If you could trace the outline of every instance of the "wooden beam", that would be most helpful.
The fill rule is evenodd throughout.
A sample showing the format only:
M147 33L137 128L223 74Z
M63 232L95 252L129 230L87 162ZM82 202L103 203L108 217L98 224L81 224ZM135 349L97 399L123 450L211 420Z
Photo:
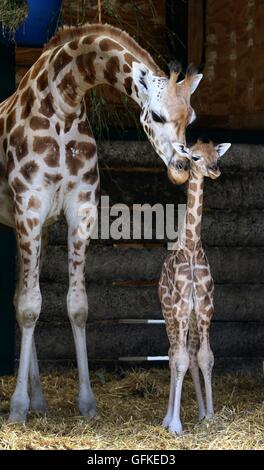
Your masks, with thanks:
M17 47L16 50L16 64L20 66L30 66L34 64L40 56L42 53L43 49L41 48L18 47Z
M167 37L167 41L170 53L170 57L172 60L176 59L183 65L183 71L186 67L188 60L187 54L188 50L188 1L176 0L167 0L166 5L166 13Z
M205 0L189 0L188 5L188 59L189 63L193 63L197 66L201 66L204 60L203 56L204 40L204 26L205 17L204 19L205 5Z

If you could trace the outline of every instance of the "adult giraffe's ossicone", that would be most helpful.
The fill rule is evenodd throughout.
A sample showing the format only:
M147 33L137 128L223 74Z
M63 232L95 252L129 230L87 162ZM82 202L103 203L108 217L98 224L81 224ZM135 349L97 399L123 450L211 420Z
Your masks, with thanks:
M174 142L185 143L185 128L195 115L190 105L190 97L202 76L189 71L183 83L176 84L179 70L173 66L169 80L155 63L149 54L124 32L108 25L88 25L78 28L66 28L48 43L41 56L23 78L16 92L0 106L0 223L16 227L20 260L20 276L15 297L17 317L22 333L21 351L17 385L11 401L10 421L25 421L29 406L38 411L45 411L46 407L41 388L34 339L34 329L41 310L41 295L39 285L40 260L44 245L43 240L47 227L64 213L68 224L69 284L67 307L74 335L80 382L78 401L80 412L86 416L93 416L95 412L95 401L90 384L86 349L85 326L88 310L84 273L85 263L85 253L96 218L99 189L99 180L96 145L85 115L84 96L89 89L101 83L107 83L134 99L142 109L141 120L149 138L160 156L168 165L170 177L176 182L184 182L189 175L184 165L187 160L177 155L173 147ZM31 398L28 394L28 380L30 376ZM182 168L177 164L182 161Z

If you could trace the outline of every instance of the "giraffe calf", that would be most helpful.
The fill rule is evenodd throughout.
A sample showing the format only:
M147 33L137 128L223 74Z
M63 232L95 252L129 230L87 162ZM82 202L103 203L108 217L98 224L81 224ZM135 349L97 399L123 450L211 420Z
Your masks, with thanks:
M203 181L205 176L214 179L220 176L218 165L219 158L227 151L231 144L225 143L215 147L212 142L199 140L190 150L181 144L174 144L176 152L190 160L190 177L188 182L187 199L187 206L184 230L176 250L171 252L164 262L159 284L159 294L168 337L170 345L169 354L169 360L171 376L169 401L167 413L162 424L172 432L178 434L182 433L182 426L180 418L180 409L182 385L185 374L189 367L193 379L199 410L199 420L213 417L213 406L211 380L214 359L209 340L209 328L214 311L213 294L214 287L209 264L201 242L201 228L203 201ZM204 403L200 380L200 369L204 378L206 401L206 408Z

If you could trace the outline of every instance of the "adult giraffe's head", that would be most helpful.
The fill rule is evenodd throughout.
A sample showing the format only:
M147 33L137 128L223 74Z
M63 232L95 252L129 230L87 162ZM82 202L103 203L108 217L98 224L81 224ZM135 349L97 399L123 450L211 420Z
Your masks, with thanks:
M165 77L155 76L147 66L141 63L133 62L133 79L138 91L142 103L141 120L144 130L157 153L162 159L168 167L168 176L173 183L182 184L189 178L189 163L188 159L183 157L178 154L173 145L175 142L186 143L185 136L186 127L195 119L196 115L190 103L191 94L195 91L203 75L198 73L192 66L188 66L184 80L176 83L181 70L180 64L176 62L170 63L169 67L170 71L170 78Z

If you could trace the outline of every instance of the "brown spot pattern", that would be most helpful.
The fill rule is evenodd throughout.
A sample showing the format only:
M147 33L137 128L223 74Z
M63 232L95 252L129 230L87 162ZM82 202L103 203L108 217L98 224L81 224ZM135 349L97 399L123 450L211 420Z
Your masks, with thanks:
M2 118L0 118L0 136L2 136L4 132L4 119Z
M7 173L8 175L14 170L15 166L14 158L13 153L9 150L7 153Z
M24 243L20 243L20 246L21 250L25 251L28 255L32 255L32 251L30 247L30 242L26 242Z
M49 84L48 79L48 71L46 70L44 70L38 78L37 81L37 87L39 91L43 91L47 88Z
M76 98L77 90L77 84L72 71L69 71L63 78L58 86L58 88L63 95L64 100L70 105L74 105L74 99Z
M106 63L104 72L104 76L107 81L112 85L115 85L116 81L117 83L117 79L116 75L120 70L120 66L118 57L111 57Z
M30 73L28 71L21 80L19 84L18 89L21 90L27 85L29 78Z
M14 192L18 194L21 193L25 192L28 188L17 176L11 183L12 186L14 190Z
M195 204L195 199L194 195L193 195L189 193L188 196L188 206L189 208L193 208Z
M56 128L56 132L59 136L60 132L60 127L59 123L56 123L55 130Z
M44 98L41 101L41 105L39 111L42 114L48 118L49 118L54 114L53 103L53 98L51 93L47 93L49 94Z
M84 45L88 45L92 44L97 37L95 34L93 35L91 35L85 36L82 42Z
M24 221L21 221L16 223L16 227L19 233L26 236L28 235L28 233L25 226Z
M85 121L82 121L78 123L78 130L80 134L85 134L83 135L91 136L91 131L88 124L87 120L85 118Z
M6 175L6 170L3 164L3 163L0 162L0 182L5 179Z
M124 86L126 91L129 96L131 96L132 92L132 77L127 77L124 81Z
M49 120L43 117L41 117L35 116L31 118L30 122L30 126L32 130L47 129L51 126L50 125Z
M91 198L91 193L92 195L91 191L86 191L88 192L81 191L79 194L78 198L78 202L88 202Z
M190 182L189 185L189 190L190 190L194 192L198 191L197 190L197 184L192 182Z
M79 46L79 40L77 39L75 40L73 40L68 43L68 47L73 50L77 50Z
M90 170L83 174L82 181L84 182L92 185L93 184L98 180L98 168L96 163Z
M30 219L30 218L25 219L27 220L27 224L31 231L32 230L33 230L35 226L37 226L39 223L39 219L35 218Z
M38 154L41 154L46 153L44 160L49 167L57 167L59 163L59 157L60 155L59 150L59 146L55 139L51 137L43 137L35 136L33 142L33 151Z
M111 40L113 39L104 38L106 39L102 39L99 43L100 49L103 51L108 51L113 50L122 51L123 49L123 48L118 42Z
M72 181L70 181L67 186L67 190L70 191L71 191L76 187L76 183Z
M125 53L124 57L126 62L128 63L130 67L132 67L132 63L135 62L139 62L133 55L129 53Z
M86 160L92 158L95 152L96 148L93 143L85 142L78 142L72 139L66 146L66 164L68 168L71 175L77 175L79 170L84 166Z
M73 124L75 119L76 119L76 114L74 113L69 115L68 115L65 121L64 131L65 133L69 132Z
M20 171L21 171L21 173L28 182L32 182L32 180L34 176L37 172L39 168L37 164L36 164L34 160L31 160L23 165Z
M35 100L35 96L31 87L30 87L24 91L21 97L21 107L22 105L21 119L26 119L30 114Z
M39 73L40 71L43 67L46 60L46 57L41 56L33 66L33 67L31 71L31 79L35 79Z
M94 63L94 61L96 57L96 52L93 51L86 54L79 55L76 59L76 63L79 71L82 75L84 80L90 84L94 84L96 77L96 71Z
M6 132L9 133L11 133L10 132L14 126L16 122L16 109L14 109L8 116L6 122Z
M18 160L19 161L25 157L28 153L28 148L27 139L24 135L24 128L21 126L19 126L11 133L10 138L10 145L14 147L16 152L16 156Z
M195 216L194 218L193 214L189 213L188 220L188 221L190 224L194 224L195 222Z
M28 207L26 208L31 209L36 209L36 210L40 209L41 205L41 201L35 196L31 196L28 203Z
M54 74L53 79L55 80L62 69L66 67L72 60L72 58L63 48L58 54L54 60L53 63L54 70Z
M45 172L44 175L46 185L47 184L56 184L60 182L63 178L62 175L58 174L50 174Z

